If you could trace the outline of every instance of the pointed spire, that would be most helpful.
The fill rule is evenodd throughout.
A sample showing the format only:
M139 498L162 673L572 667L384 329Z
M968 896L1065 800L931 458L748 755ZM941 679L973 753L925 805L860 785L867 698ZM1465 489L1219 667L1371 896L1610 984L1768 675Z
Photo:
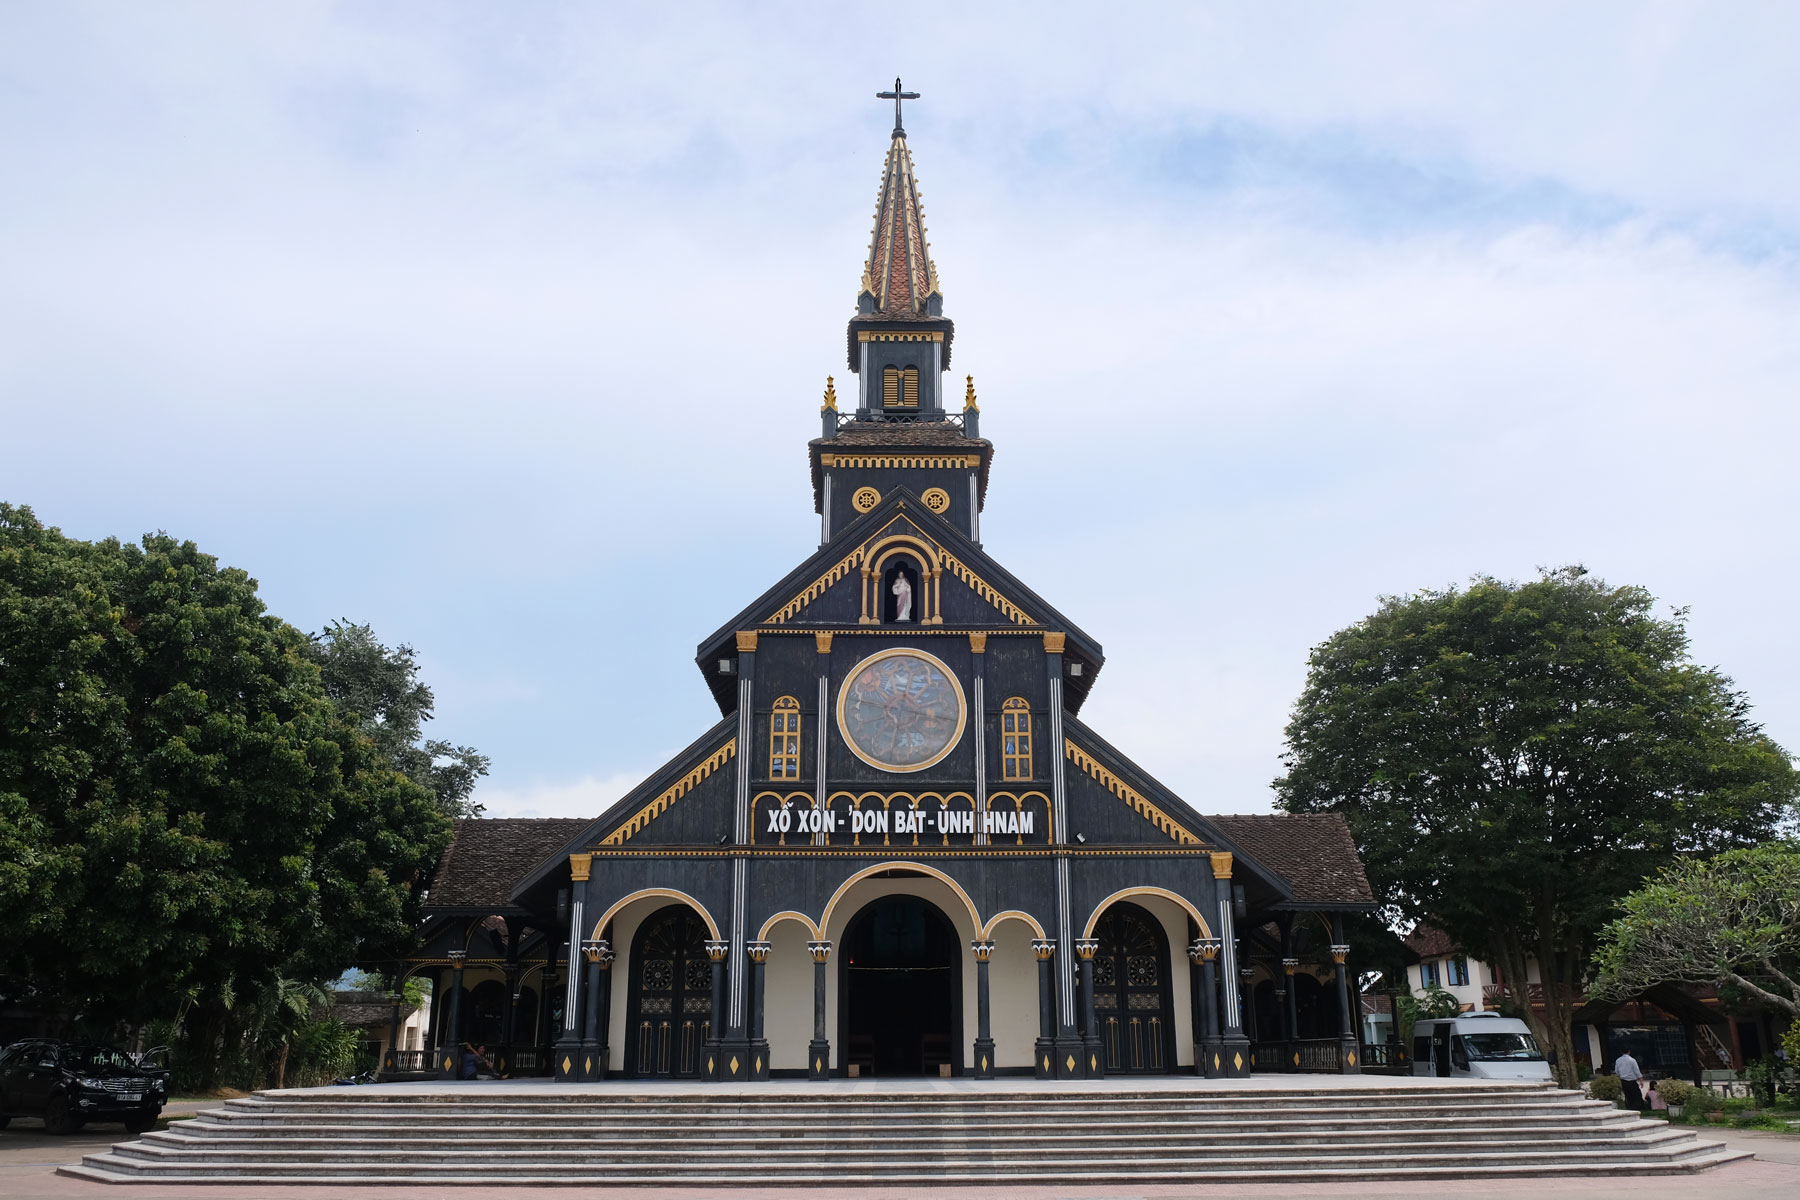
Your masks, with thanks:
M871 245L862 277L859 312L876 315L938 316L941 311L941 291L927 241L922 204L904 131L897 128L891 139L878 196Z
M979 408L971 374L966 376L965 411L979 412Z
M821 412L834 412L838 410L833 377L828 375Z

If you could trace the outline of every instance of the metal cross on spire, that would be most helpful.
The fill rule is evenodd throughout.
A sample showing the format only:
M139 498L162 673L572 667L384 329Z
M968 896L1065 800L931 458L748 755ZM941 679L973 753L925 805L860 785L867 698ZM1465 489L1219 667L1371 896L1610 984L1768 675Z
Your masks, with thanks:
M903 91L900 78L896 77L893 91L884 91L876 94L876 98L895 100L895 124L892 136L904 136L901 107L904 100L915 100L919 98L919 93Z

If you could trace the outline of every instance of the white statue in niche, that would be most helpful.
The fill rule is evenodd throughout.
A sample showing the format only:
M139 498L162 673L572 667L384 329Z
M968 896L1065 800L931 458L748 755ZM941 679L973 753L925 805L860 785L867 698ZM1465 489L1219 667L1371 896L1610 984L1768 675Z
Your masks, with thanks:
M905 570L896 571L895 581L891 589L896 599L895 618L897 622L911 621L912 589Z

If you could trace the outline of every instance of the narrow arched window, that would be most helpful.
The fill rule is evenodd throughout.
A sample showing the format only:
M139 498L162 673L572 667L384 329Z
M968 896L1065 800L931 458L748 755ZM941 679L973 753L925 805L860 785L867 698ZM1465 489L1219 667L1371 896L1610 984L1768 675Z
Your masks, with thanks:
M1032 778L1031 715L1027 702L1022 697L1011 697L1003 703L1001 715L1003 777L1008 780L1027 780Z
M801 716L798 701L790 696L783 696L775 702L772 714L770 740L770 777L776 779L798 779L800 775L800 750Z

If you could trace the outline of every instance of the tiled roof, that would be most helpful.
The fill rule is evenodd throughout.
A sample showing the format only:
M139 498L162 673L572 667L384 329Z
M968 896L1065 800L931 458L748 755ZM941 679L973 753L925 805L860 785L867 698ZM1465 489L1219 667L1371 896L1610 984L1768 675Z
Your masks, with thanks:
M332 994L331 1016L344 1025L358 1028L379 1027L385 1028L392 1020L393 1002L381 993L360 991L339 991ZM403 1001L400 1006L400 1017L403 1022L417 1010Z
M940 291L926 238L922 206L908 146L903 134L897 130L890 143L877 200L874 229L860 289L873 295L877 315L923 313L928 296Z
M1231 814L1206 817L1219 832L1263 866L1287 879L1297 901L1373 903L1372 893L1346 823L1338 814L1290 814L1256 815Z
M1406 947L1423 958L1432 958L1449 954L1459 949L1455 941L1446 933L1430 925L1418 925L1403 939Z
M510 907L510 891L531 869L564 847L592 822L585 818L471 818L457 821L454 839L440 862L425 906L427 910L438 908L484 908L495 911Z
M960 427L947 422L925 421L870 421L859 420L840 426L835 437L815 440L812 445L827 453L838 448L889 447L900 448L953 448L966 451L991 453L992 445L985 439L967 437Z

